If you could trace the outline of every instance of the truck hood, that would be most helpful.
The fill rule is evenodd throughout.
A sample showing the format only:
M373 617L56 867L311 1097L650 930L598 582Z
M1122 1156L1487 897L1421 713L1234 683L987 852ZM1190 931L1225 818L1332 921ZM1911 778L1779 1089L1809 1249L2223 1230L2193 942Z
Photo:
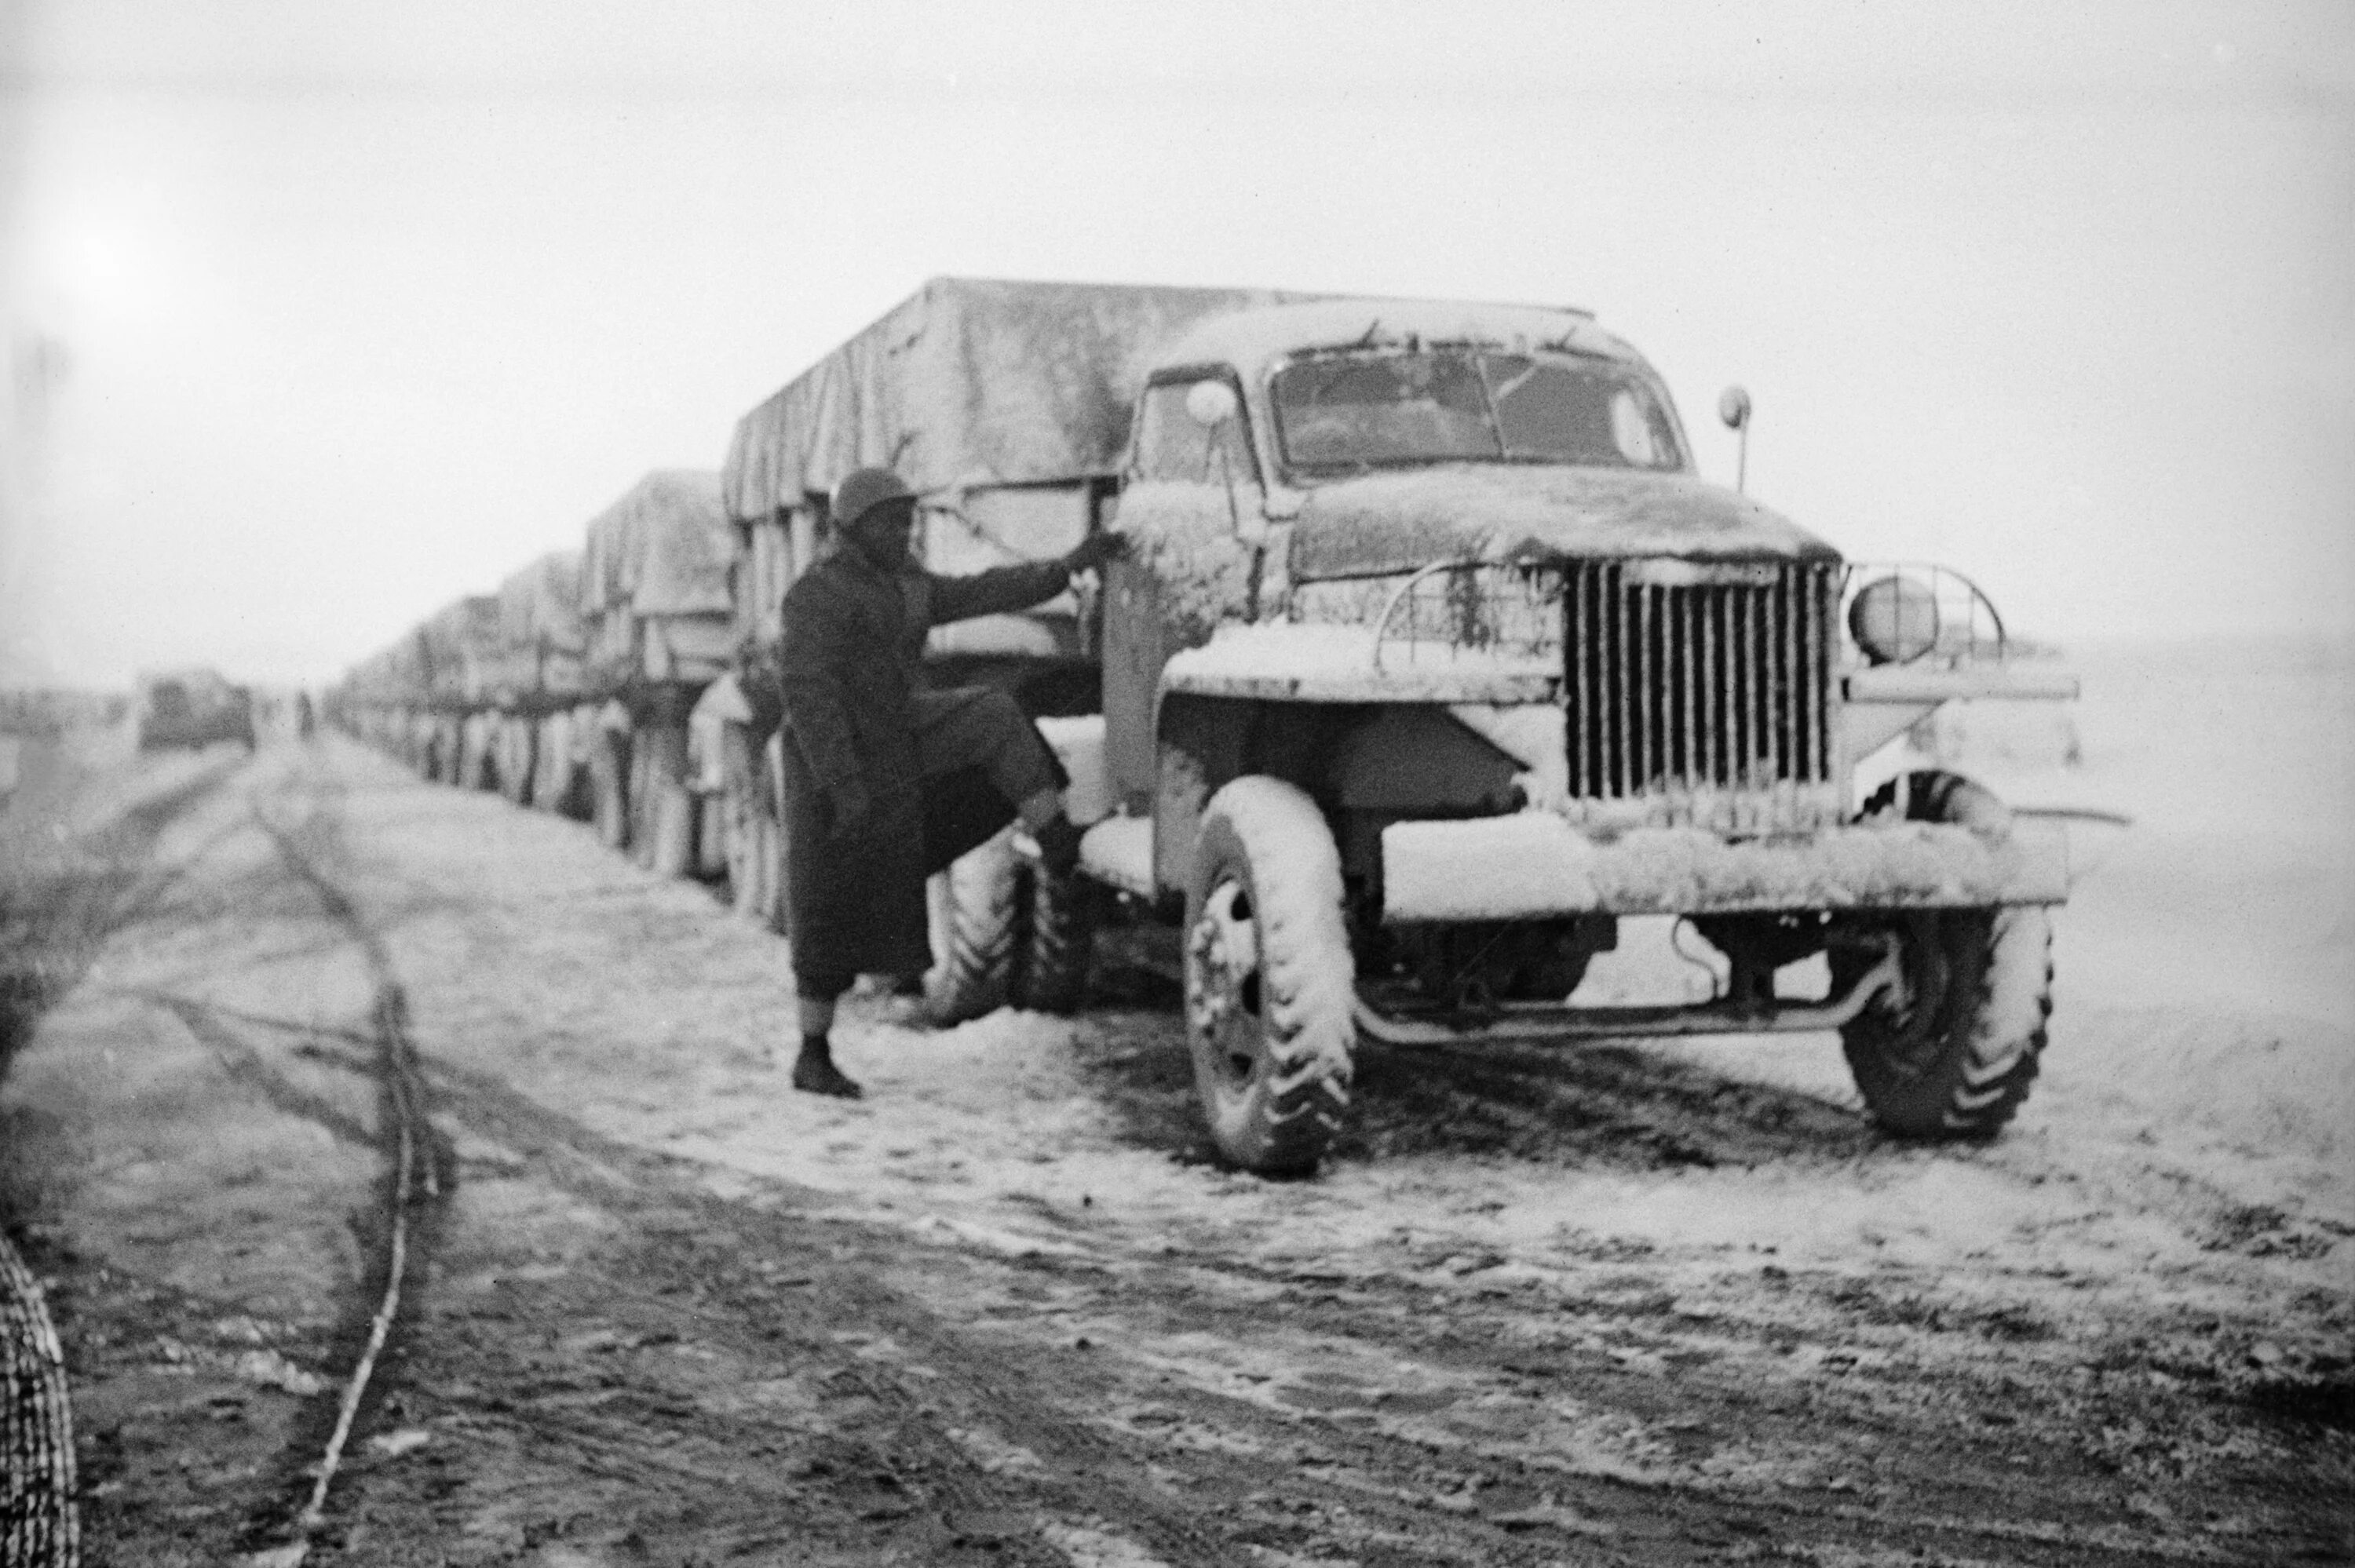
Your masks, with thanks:
M1444 465L1330 482L1308 490L1295 522L1290 549L1290 573L1298 580L1396 574L1447 560L1531 561L1665 555L1704 559L1837 559L1837 551L1756 502L1687 474L1566 466L1478 463Z

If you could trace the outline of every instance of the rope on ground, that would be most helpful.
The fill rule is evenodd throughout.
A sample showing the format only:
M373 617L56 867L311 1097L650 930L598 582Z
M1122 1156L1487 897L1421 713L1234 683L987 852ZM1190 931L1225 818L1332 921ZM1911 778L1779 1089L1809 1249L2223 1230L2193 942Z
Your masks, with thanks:
M80 1559L73 1436L63 1354L38 1284L5 1235L0 1235L0 1563L28 1568L75 1568Z

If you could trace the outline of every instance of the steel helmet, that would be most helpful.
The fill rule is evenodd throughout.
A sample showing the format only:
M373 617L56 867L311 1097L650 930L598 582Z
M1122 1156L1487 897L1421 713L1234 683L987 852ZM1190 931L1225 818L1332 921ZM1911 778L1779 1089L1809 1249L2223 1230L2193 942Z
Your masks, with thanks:
M917 493L890 469L871 466L854 471L837 483L830 498L830 520L837 528L847 529L868 512L887 502L904 500L913 503Z

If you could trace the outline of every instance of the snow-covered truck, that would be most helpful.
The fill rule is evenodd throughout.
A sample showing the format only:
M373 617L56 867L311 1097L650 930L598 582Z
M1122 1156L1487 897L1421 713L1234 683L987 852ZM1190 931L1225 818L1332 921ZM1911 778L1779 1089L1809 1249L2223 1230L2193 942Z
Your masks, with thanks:
M688 719L705 687L728 671L732 644L729 574L734 549L716 473L658 470L646 475L589 524L581 563L581 608L585 635L584 679L589 699L573 711L574 745L587 756L594 820L604 841L665 874L717 874L725 852L699 824L718 813L704 810L688 761Z
M586 642L580 606L581 558L579 551L557 551L542 556L506 578L499 587L499 655L494 673L494 747L500 791L514 802L573 815L585 797L585 774L572 746L573 712L583 702Z
M411 699L409 752L427 779L468 788L487 789L496 784L496 758L491 743L493 727L488 706L500 645L499 602L496 595L471 595L453 601L432 614L416 630L416 654L405 662L417 684Z
M136 747L141 752L179 747L199 750L217 741L236 741L252 752L257 744L250 691L245 686L232 684L210 668L196 668L141 675L137 683Z
M1081 1002L1093 927L1107 919L1175 928L1196 1082L1218 1144L1239 1165L1269 1171L1313 1168L1343 1124L1358 1044L1837 1030L1870 1113L1892 1132L1924 1137L1992 1135L2027 1094L2046 1034L2051 908L2066 898L2066 839L1959 777L1922 771L1874 780L1868 759L1948 701L2073 697L2068 677L2011 657L1994 607L1966 579L1936 567L1856 564L1755 501L1701 480L1667 387L1637 353L1580 310L1299 297L1196 313L1135 340L1094 396L1137 388L1103 431L1074 528L1116 516L1133 548L1106 573L1098 635L1075 626L1073 645L1100 662L1100 718L1057 730L1085 832L1079 876L1068 885L1032 873L1024 948L1010 964L1018 998L1050 1008ZM923 351L923 335L883 334L835 401L861 418L834 465L796 467L762 446L760 411L739 429L730 470L731 515L791 514L850 462L896 461L932 501L926 537L970 528L972 481L927 455L988 420L999 383L975 373L884 400L869 385ZM1717 954L1715 995L1700 1002L1591 1006L1578 994L1588 966L1630 916L1678 916ZM1049 289L1013 352L1039 360L1012 386L1071 386Z

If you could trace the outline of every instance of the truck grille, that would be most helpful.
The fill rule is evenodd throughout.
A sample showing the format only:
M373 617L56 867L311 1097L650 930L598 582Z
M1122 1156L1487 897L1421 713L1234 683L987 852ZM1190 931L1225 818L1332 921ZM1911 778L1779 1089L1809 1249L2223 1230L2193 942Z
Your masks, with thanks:
M1636 819L1761 831L1807 826L1831 809L1833 768L1828 697L1838 567L1809 562L1704 562L1646 558L1575 563L1565 571L1568 783L1573 801L1641 804Z

